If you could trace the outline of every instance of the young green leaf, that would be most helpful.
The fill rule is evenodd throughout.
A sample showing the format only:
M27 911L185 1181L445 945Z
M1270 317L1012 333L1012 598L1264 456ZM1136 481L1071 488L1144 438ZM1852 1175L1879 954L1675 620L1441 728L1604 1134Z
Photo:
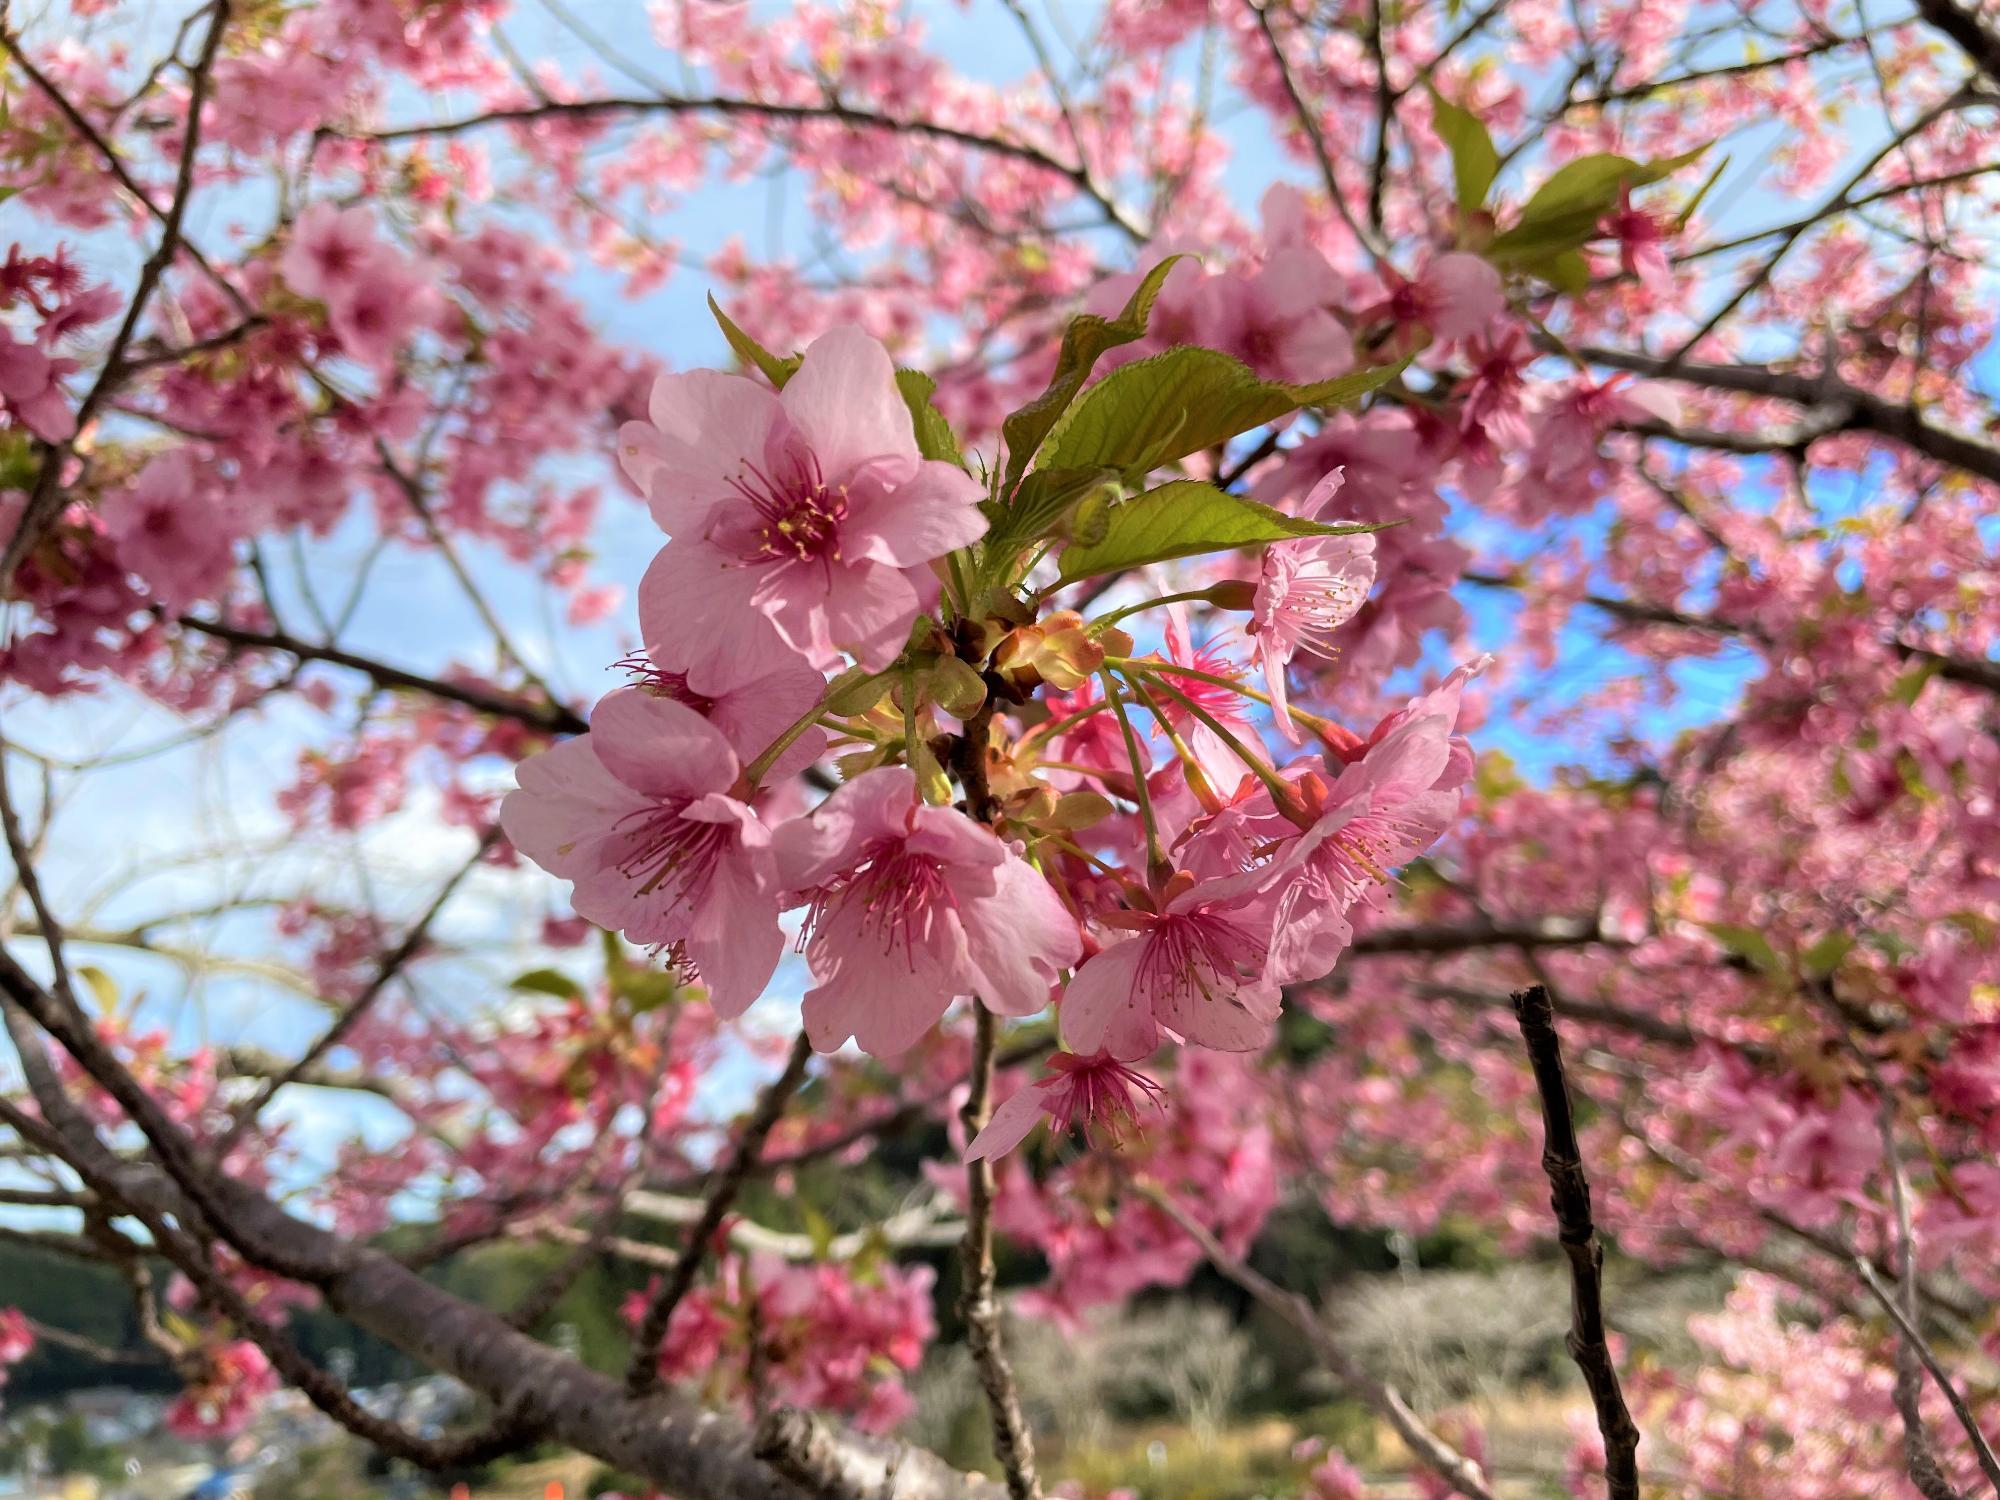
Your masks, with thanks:
M1109 509L1102 535L1087 544L1074 541L1061 555L1060 574L1064 582L1173 559L1302 537L1343 534L1382 529L1379 525L1353 524L1330 525L1297 518L1205 482L1177 480Z
M1010 502L990 503L985 508L993 525L983 543L990 557L1010 556L1024 546L1050 536L1074 505L1093 491L1118 479L1117 471L1099 466L1079 468L1040 468L1023 478Z
M1746 925L1727 923L1703 923L1705 927L1724 948L1749 962L1768 977L1784 981L1790 977L1787 965L1760 930Z
M550 968L542 968L521 973L510 982L510 988L519 991L545 994L567 999L574 999L581 996L582 990L576 981L560 971Z
M1333 407L1350 403L1394 378L1402 365L1371 368L1304 387L1260 380L1244 364L1219 351L1188 345L1117 369L1095 385L1071 408L1048 438L1043 460L1048 468L1100 467L1137 475L1179 458L1219 444L1305 406Z
M964 469L964 459L950 425L929 399L936 388L934 379L920 371L900 368L895 372L898 388L911 414L918 448L924 459L943 461Z
M1675 219L1676 231L1685 229L1700 205L1712 190L1730 164L1732 158L1726 155L1719 160L1701 185L1682 208Z
M1054 372L1046 391L1002 421L1007 454L1002 492L1011 491L1034 458L1048 434L1069 407L1103 353L1143 337L1152 308L1171 270L1183 256L1170 256L1147 272L1116 319L1088 313L1072 320L1064 334Z
M761 371L775 388L782 389L802 361L802 356L795 354L784 359L776 356L752 338L726 315L711 293L708 299L710 309L732 350L744 363Z
M1431 93L1434 129L1450 150L1453 163L1457 205L1462 215L1468 216L1483 207L1499 168L1499 154L1484 123L1469 111L1447 101L1433 89Z
M1620 155L1605 153L1577 158L1556 171L1529 200L1515 224L1492 240L1485 255L1497 264L1530 265L1561 255L1596 237L1601 220L1617 205L1621 192L1661 180L1699 157L1707 149L1704 145L1681 155L1642 163Z

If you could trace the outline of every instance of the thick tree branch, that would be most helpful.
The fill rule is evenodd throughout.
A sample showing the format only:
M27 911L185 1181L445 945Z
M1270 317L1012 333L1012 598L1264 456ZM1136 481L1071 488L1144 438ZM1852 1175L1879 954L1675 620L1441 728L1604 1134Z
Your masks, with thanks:
M1666 357L1588 345L1577 352L1591 364L1727 392L1783 400L1810 410L1833 409L1844 413L1842 420L1814 434L1821 437L1836 431L1863 431L1887 438L1918 453L2000 484L2000 446L1935 425L1915 405L1897 402L1855 386L1830 373L1809 376L1758 365L1732 365L1694 361L1675 362Z
M1955 0L1917 0L1917 8L1927 24L1949 37L1983 75L1995 83L2000 83L2000 35L1991 30L1974 9L1962 6Z
M541 1432L689 1500L990 1500L997 1489L904 1445L819 1426L809 1459L815 1460L813 1487L802 1490L752 1451L750 1432L730 1419L665 1396L634 1400L617 1383L514 1329L496 1314L437 1288L379 1249L348 1243L293 1217L238 1181L216 1184L217 1205L252 1263L295 1265L335 1313L390 1343L430 1369L452 1376L486 1398L525 1431ZM130 1214L149 1216L171 1235L174 1221L203 1216L152 1161L119 1159L58 1089L50 1099L67 1125L44 1124L0 1101L0 1119L62 1155L93 1188ZM0 972L10 997L38 987L10 962Z
M1593 946L1630 947L1631 942L1605 933L1596 918L1549 917L1494 922L1482 919L1456 922L1417 923L1380 927L1358 934L1349 951L1357 955L1446 954L1484 948L1508 946L1532 949Z
M1558 1226L1558 1239L1571 1265L1572 1323L1565 1345L1588 1385L1606 1452L1606 1481L1609 1500L1637 1500L1640 1492L1636 1452L1641 1436L1627 1406L1609 1347L1603 1307L1602 1245L1597 1235L1549 993L1539 984L1512 996L1516 1015L1540 1095L1545 1136L1542 1164L1551 1185L1551 1204Z

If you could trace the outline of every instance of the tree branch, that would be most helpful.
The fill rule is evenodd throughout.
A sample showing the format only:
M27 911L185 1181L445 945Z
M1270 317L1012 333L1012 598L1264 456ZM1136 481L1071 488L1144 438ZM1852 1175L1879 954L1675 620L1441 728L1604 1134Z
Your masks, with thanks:
M1872 1263L1864 1256L1854 1256L1853 1263L1858 1275L1895 1325L1901 1337L1913 1350L1943 1394L1973 1447L1981 1468L1994 1488L1996 1495L2000 1495L2000 1461L1980 1429L1972 1412L1922 1332L1899 1304Z
M931 120L902 119L858 109L835 100L813 105L774 102L733 96L660 94L565 101L553 100L511 109L499 109L427 125L409 125L374 131L328 132L378 143L458 134L493 124L529 124L545 118L581 118L624 113L706 113L751 116L796 123L829 122L856 128L920 136L1023 162L1067 180L1104 212L1108 221L1136 245L1149 240L1152 231L1101 188L1085 164L1072 165L1033 145L994 137Z
M1275 1284L1241 1258L1230 1253L1212 1233L1160 1187L1144 1182L1135 1184L1139 1193L1167 1214L1192 1239L1217 1271L1304 1337L1323 1367L1352 1395L1382 1415L1416 1459L1467 1500L1496 1500L1478 1465L1445 1442L1420 1418L1396 1388L1376 1379L1347 1354L1306 1299Z
M803 1031L795 1041L783 1073L764 1092L751 1118L746 1123L725 1169L709 1193L701 1214L689 1231L669 1277L650 1299L636 1333L624 1381L629 1395L642 1398L657 1387L660 1349L674 1310L690 1288L721 1225L785 1107L803 1081L812 1052L808 1036Z
M1819 438L1837 431L1861 431L1888 438L1918 453L1995 483L2000 483L2000 446L1936 426L1914 405L1895 402L1852 385L1830 372L1811 377L1763 366L1684 361L1676 363L1666 357L1588 345L1577 352L1589 363L1722 391L1784 400L1814 411L1831 407L1844 412L1844 420L1812 435Z
M518 698L472 685L452 683L399 668L331 646L315 645L280 631L259 631L186 615L175 617L180 627L247 649L282 652L302 661L323 662L363 674L382 689L415 691L524 724L547 734L578 735L588 729L587 721L567 706Z
M1032 1435L1021 1408L1017 1381L1005 1351L1001 1331L992 1240L994 1181L990 1160L967 1162L967 1211L961 1258L963 1280L959 1308L967 1329L967 1343L989 1408L995 1453L1005 1473L1010 1500L1042 1500ZM976 997L972 1002L975 1031L968 1095L959 1115L969 1141L988 1123L997 1025L991 1012Z
M1590 593L1582 595L1578 601L1634 624L1674 628L1746 640L1768 648L1782 644L1754 623L1740 623L1711 615L1689 614L1669 607ZM2000 695L2000 662L1952 655L1894 638L1883 641L1885 646L1907 660L1935 668L1938 678ZM1520 588L1520 581L1500 575L1466 571L1461 577L1468 583L1487 588Z
M1606 1452L1606 1484L1610 1500L1637 1500L1640 1494L1636 1450L1641 1437L1625 1401L1609 1347L1603 1307L1602 1245L1597 1235L1549 993L1538 984L1513 995L1514 1008L1541 1099L1545 1141L1542 1164L1551 1185L1551 1204L1558 1226L1558 1239L1570 1263L1572 1290L1572 1325L1565 1342L1589 1389Z
M1949 37L1982 74L1995 83L2000 83L2000 35L1990 29L1974 10L1963 7L1954 0L1916 0L1918 11L1929 25Z

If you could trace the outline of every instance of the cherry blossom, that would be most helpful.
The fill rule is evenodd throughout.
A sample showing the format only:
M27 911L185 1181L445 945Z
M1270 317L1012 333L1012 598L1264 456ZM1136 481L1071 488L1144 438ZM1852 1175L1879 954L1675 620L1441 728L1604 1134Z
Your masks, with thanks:
M721 733L693 709L640 689L621 689L602 699L593 717L593 730L522 763L519 788L502 804L501 819L510 839L546 868L577 883L573 897L579 912L643 945L666 947L705 985L719 1013L737 1016L763 991L782 950L771 831L737 795L740 762Z
M851 1038L867 1052L895 1056L921 1039L955 997L974 996L1004 1015L1029 1015L1045 1006L1058 972L1075 963L1081 952L1076 922L1034 870L994 835L955 810L924 805L908 767L875 769L842 786L813 813L780 827L772 839L779 880L809 905L804 951L816 982L803 1001L806 1028L817 1051L832 1051Z
M747 378L703 373L662 377L653 390L648 423L630 423L620 432L621 461L675 542L657 557L642 586L641 609L657 639L672 621L689 657L714 660L745 649L744 616L761 613L813 666L830 669L847 649L873 669L887 667L939 587L929 562L976 539L985 529L976 482L950 464L921 458L887 352L858 328L840 328L815 341L782 391L775 395ZM699 597L709 606L692 616L676 610L677 601Z

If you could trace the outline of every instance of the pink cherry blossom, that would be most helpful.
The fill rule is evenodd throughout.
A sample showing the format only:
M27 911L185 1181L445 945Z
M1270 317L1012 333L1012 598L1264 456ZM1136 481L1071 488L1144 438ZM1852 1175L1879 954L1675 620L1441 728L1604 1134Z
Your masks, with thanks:
M1202 882L1184 871L1173 878L1162 910L1120 913L1115 924L1132 932L1087 959L1069 982L1061 1006L1062 1039L1071 1050L1088 1056L1102 1051L1127 1062L1147 1057L1159 1047L1162 1027L1189 1044L1225 1051L1251 1051L1268 1041L1280 1007L1281 987L1268 976L1270 902L1225 881Z
M745 616L761 614L817 668L832 669L846 650L877 671L893 661L917 616L939 593L930 562L977 539L986 529L977 482L951 464L922 459L887 351L857 328L842 327L816 341L780 394L744 377L705 373L661 377L653 389L649 424L629 423L620 433L621 459L673 541L655 560L641 586L641 611L651 639L673 633L691 655L718 658L743 650ZM699 598L704 608L687 611L685 601Z
M1298 247L1277 251L1256 274L1248 278L1219 276L1200 283L1195 296L1195 319L1202 343L1236 354L1261 377L1302 385L1345 373L1353 365L1353 340L1348 330L1329 309L1342 294L1332 269L1316 250Z
M1140 1098L1158 1108L1162 1094L1159 1084L1103 1051L1087 1057L1071 1052L1057 1052L1048 1059L1049 1074L1018 1089L994 1111L987 1125L971 1141L964 1155L967 1161L1004 1156L1016 1148L1043 1116L1048 1116L1053 1131L1065 1135L1078 1124L1094 1143L1099 1132L1114 1145L1126 1130L1137 1127Z
M31 343L19 342L0 331L0 395L12 417L46 442L61 442L75 432L75 418L60 378L76 367L74 361L49 356Z
M1077 925L1044 879L992 833L954 809L924 805L909 767L895 766L872 770L839 787L814 813L778 828L773 841L781 881L810 905L804 950L816 984L804 997L804 1022L816 1050L833 1051L850 1038L871 1055L903 1053L933 1027L955 996L975 996L1001 1014L1024 1016L1043 1008L1059 971L1075 963L1082 950Z
M1454 251L1433 258L1419 275L1413 289L1416 315L1441 342L1458 339L1477 333L1504 310L1505 302L1498 273L1480 256Z
M1201 708L1204 719L1171 694L1155 688L1151 694L1156 705L1184 744L1213 791L1226 797L1254 772L1214 725L1220 724L1244 749L1256 755L1260 739L1249 717L1248 701L1232 689L1193 676L1179 676L1168 669L1163 672L1180 694ZM1238 666L1213 641L1195 647L1188 617L1183 605L1168 606L1164 635L1168 663L1192 668L1209 676L1235 677Z
M1268 862L1215 883L1219 891L1258 890L1272 898L1269 971L1279 984L1323 977L1353 940L1350 913L1357 904L1381 898L1395 868L1434 844L1456 817L1470 759L1453 742L1462 685L1487 664L1484 658L1457 669L1441 686L1385 719L1330 785L1308 769L1296 781L1311 820L1302 833L1284 826L1292 814L1280 814L1262 791L1251 801L1248 819L1241 810L1229 810L1194 835L1193 843L1225 837L1246 862L1251 848L1263 850ZM1188 857L1211 864L1227 861L1193 847Z
M765 642L761 649L698 660L691 660L682 642L670 635L627 663L646 690L687 705L716 727L745 764L755 759L820 700L827 681L786 645L769 623L759 619L749 628ZM820 758L826 748L826 731L816 726L809 729L782 754L766 773L766 781L779 781L797 774Z
M758 997L775 967L783 946L769 832L754 811L735 796L741 765L724 735L691 707L637 687L608 694L594 712L591 731L525 761L517 771L519 786L502 803L501 823L517 848L555 875L575 882L572 900L579 914L640 944L665 947L699 977L718 1013L734 1019Z
M1672 225L1662 214L1634 206L1629 188L1621 193L1618 208L1603 221L1603 231L1618 242L1620 268L1627 274L1634 276L1651 292L1661 295L1671 290L1672 276L1666 250L1672 239Z
M20 1362L30 1354L35 1346L34 1332L26 1317L17 1307L0 1308L0 1369Z
M155 598L177 612L216 592L233 562L234 527L229 506L207 482L189 448L175 448L151 460L130 484L106 495L102 508L105 526L122 566L144 579Z
M300 214L279 265L292 288L326 303L328 322L345 354L379 370L386 369L405 340L430 314L433 294L424 278L412 269L407 256L381 238L373 211L363 205L337 211L330 203L317 202Z
M247 1340L236 1340L215 1346L198 1355L201 1373L168 1408L162 1422L173 1435L192 1441L214 1438L232 1438L248 1427L265 1401L278 1387L279 1377L260 1348Z
M1375 574L1374 537L1368 533L1307 538L1273 544L1264 553L1246 632L1252 636L1270 697L1274 721L1287 740L1296 745L1301 740L1290 712L1285 668L1300 649L1328 658L1336 653L1331 634L1350 620L1365 602ZM1318 515L1331 492L1325 480L1307 501L1313 513ZM1342 472L1336 470L1327 478L1336 489Z
M374 261L383 247L373 210L361 205L343 209L323 200L311 203L299 214L279 263L287 284L302 295L328 301L344 292Z

